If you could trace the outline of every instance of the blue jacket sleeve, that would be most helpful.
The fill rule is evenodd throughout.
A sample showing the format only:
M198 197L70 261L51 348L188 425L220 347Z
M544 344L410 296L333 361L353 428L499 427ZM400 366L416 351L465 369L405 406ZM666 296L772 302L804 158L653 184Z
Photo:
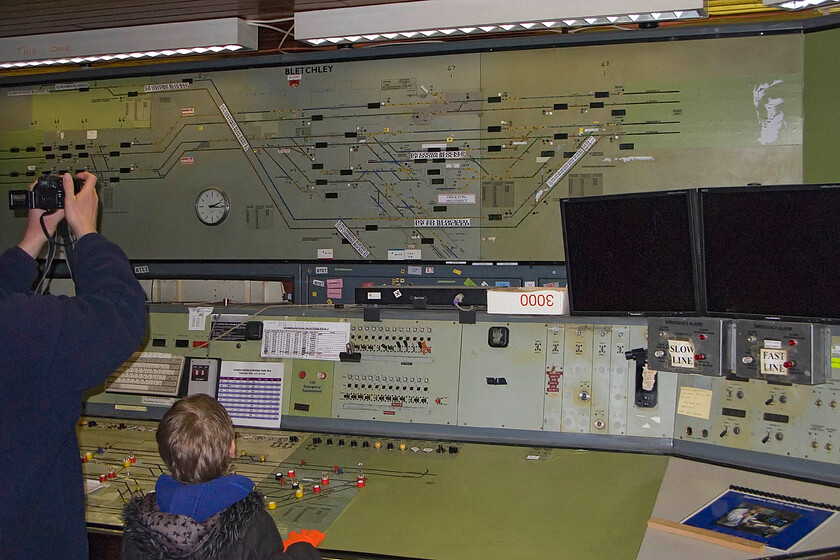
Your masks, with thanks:
M100 234L92 233L84 236L76 242L74 276L76 291L75 297L30 294L28 288L37 273L36 262L19 249L13 248L0 256L0 287L6 291L0 300L0 329L6 334L0 347L21 357L12 360L7 373L9 377L29 378L28 385L39 390L47 386L54 391L82 391L99 385L138 348L145 336L146 328L145 296L123 251Z
M26 253L18 247L12 247L0 255L0 291L7 293L27 293L35 280L37 275L37 262Z
M71 380L83 389L100 384L141 345L146 333L146 313L145 296L139 283L134 275L127 257L119 247L105 239L102 235L93 233L84 236L76 243L74 278L77 296L70 298L62 298L64 316L55 357L56 364L72 364L69 370L76 378Z

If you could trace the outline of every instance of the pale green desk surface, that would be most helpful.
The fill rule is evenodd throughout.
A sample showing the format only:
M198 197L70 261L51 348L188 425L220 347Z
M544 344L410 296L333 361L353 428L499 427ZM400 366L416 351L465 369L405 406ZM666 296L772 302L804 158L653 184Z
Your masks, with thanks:
M338 448L298 449L289 460L349 464L350 454L367 476L367 485L361 489L327 530L323 548L436 559L539 558L573 558L636 559L668 461L667 457L632 454L469 444L458 444L459 454L389 450L383 449ZM430 470L426 476L403 476L397 473L421 473ZM532 461L525 457L537 453L541 459Z

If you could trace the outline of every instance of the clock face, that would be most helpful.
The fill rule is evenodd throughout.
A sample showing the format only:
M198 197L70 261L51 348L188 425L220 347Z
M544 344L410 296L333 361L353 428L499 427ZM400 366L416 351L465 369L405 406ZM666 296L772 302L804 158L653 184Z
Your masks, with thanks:
M202 191L197 198L195 204L196 215L201 222L207 225L217 225L223 222L229 213L230 207L230 203L226 194L220 189L214 187L210 187Z

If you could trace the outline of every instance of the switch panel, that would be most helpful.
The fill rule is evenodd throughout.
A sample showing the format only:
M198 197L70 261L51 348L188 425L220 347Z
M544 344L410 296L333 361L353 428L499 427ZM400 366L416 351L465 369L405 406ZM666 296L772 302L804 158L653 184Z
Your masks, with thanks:
M736 375L740 377L754 379L763 379L775 382L797 384L817 384L824 383L828 377L830 334L828 327L818 324L738 320L735 348Z
M221 360L214 358L187 358L188 362L187 368L188 394L191 395L201 393L209 395L215 398L217 396L219 365Z
M462 426L538 430L542 429L544 397L547 329L543 323L518 323L492 324L491 329L502 329L510 343L505 347L491 345L491 340L499 338L488 334L488 323L463 325L458 402L458 424Z
M656 406L638 406L635 401L634 394L636 375L635 362L624 357L624 361L628 370L628 394L627 435L647 437L670 437L673 433L676 401L677 379L682 376L669 372L656 371L648 365L649 373L655 372L656 396ZM642 326L632 326L630 330L629 350L648 347L647 328Z
M691 373L714 376L726 375L731 360L731 353L729 349L732 339L730 329L735 323L730 320L703 318L648 318L649 342L648 362L652 369L676 373Z
M610 396L608 433L615 435L625 435L627 431L627 419L629 402L628 395L628 386L630 375L635 369L633 362L626 359L625 352L630 349L631 327L624 325L612 325L612 342L610 368Z
M594 338L593 325L567 325L565 341L565 367L563 385L563 421L562 430L566 432L589 433L591 420L593 342Z
M563 325L548 325L547 330L546 357L545 369L546 375L545 381L544 430L560 431L562 420L562 399L565 340L565 330Z
M592 403L590 409L590 433L608 433L609 409L611 405L610 398L610 381L612 350L612 325L595 326L593 334L592 379Z
M395 422L420 422L434 424L455 424L457 418L458 376L461 342L461 327L452 321L404 320L384 320L371 325L354 319L351 323L350 340L356 352L361 355L359 362L336 362L331 409L333 418Z

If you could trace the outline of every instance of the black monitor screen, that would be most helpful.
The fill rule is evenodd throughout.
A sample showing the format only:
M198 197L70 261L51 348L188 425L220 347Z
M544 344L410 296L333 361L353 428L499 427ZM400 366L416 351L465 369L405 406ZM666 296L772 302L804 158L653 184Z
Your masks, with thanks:
M661 192L563 199L561 203L570 308L571 313L577 315L690 315L699 312L696 266L696 236L694 230L693 191L682 190Z
M797 185L793 186L765 186L699 190L702 225L707 307L708 314L794 320L840 320L840 185Z

